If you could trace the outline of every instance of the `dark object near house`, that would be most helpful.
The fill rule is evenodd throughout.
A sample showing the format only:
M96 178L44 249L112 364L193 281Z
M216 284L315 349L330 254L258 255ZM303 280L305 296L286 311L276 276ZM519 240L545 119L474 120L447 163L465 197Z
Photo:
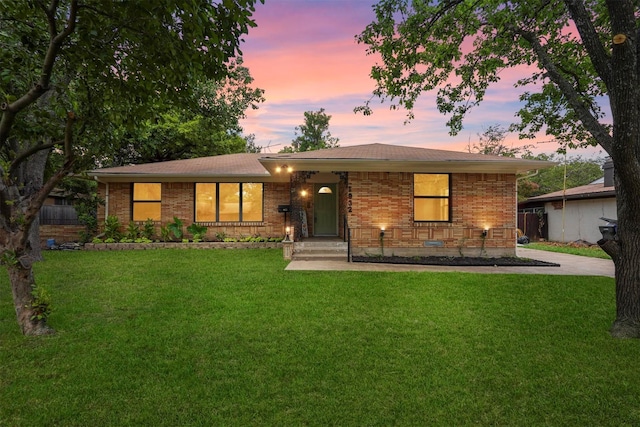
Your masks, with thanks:
M528 244L530 241L529 237L525 235L524 235L517 238L517 243L520 244Z
M290 205L278 205L278 212L281 213L285 213L290 212Z
M603 226L599 226L599 229L602 235L604 240L615 240L617 231L617 219L613 219L602 217L599 218L607 223Z

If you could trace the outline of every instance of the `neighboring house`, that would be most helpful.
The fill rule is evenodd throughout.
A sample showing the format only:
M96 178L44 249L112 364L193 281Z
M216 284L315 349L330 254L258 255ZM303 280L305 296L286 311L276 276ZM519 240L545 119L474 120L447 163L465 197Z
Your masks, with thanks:
M551 241L570 242L582 240L593 244L602 238L598 227L605 224L601 217L617 219L616 194L613 179L613 165L611 161L607 161L604 166L604 178L590 184L533 197L519 204L519 212L535 212L540 211L545 213L548 230L547 239Z
M371 144L297 153L245 153L93 170L88 173L99 182L98 193L107 203L99 209L98 220L102 224L106 216L115 215L125 227L131 220L140 223L151 217L159 227L178 217L187 225L195 222L208 227L207 239L225 235L231 237L258 235L265 237L285 236L287 226L291 227L290 235L297 240L309 237L336 236L350 241L353 254L379 254L382 242L386 254L404 255L491 256L515 255L516 231L516 174L531 170L549 167L554 163L494 156L380 144Z

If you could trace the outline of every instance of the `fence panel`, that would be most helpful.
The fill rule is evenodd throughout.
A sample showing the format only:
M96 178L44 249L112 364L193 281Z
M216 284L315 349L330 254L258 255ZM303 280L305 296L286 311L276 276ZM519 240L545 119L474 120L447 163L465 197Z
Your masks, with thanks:
M548 240L548 233L547 214L538 215L537 213L518 213L518 228L523 231L525 235L529 237L530 241Z
M40 225L80 225L76 212L73 206L69 205L43 205L39 213Z

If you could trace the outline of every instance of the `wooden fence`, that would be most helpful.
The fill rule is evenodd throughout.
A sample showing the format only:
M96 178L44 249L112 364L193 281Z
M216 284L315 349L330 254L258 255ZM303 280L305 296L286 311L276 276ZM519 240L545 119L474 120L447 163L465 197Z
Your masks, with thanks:
M80 225L75 208L71 205L43 205L39 213L40 225Z
M547 214L529 213L518 213L518 229L522 230L525 235L529 237L530 241L548 240L548 231Z

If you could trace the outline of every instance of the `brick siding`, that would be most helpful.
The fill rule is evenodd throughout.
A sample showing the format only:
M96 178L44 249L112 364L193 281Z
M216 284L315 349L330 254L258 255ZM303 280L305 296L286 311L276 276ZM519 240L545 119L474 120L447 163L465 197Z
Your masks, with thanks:
M48 239L54 239L56 244L71 242L79 242L80 232L85 229L84 225L39 225L40 243L42 248L46 248Z
M380 228L385 227L384 246L386 255L509 256L515 255L516 235L516 176L511 174L456 173L451 176L451 222L413 222L413 173L393 172L349 172L339 182L339 234L342 235L342 219L346 215L351 233L353 254L380 254ZM312 214L312 197L301 198L300 189L312 188L301 174L293 174L293 192L289 183L264 183L264 218L263 222L208 224L207 239L212 241L219 232L231 237L258 235L265 237L284 236L284 214L276 212L278 205L291 204L295 213L304 208ZM162 183L162 219L156 228L171 222L175 216L183 220L186 227L194 221L195 184L191 182ZM110 215L117 215L124 229L131 219L131 183L111 183L109 187L108 208ZM296 236L300 233L298 215L292 218ZM98 215L99 225L104 223L105 207L101 206ZM99 196L106 199L106 185L101 183L99 187ZM488 235L483 240L481 231L488 227ZM313 235L311 220L309 234Z
M385 227L384 245L385 255L409 255L492 256L515 255L516 182L514 174L453 174L451 181L451 222L413 222L413 173L353 172L348 175L351 195L351 212L348 217L354 254L377 254L381 253L380 228ZM489 228L487 237L483 240L482 232L485 227Z
M277 212L277 205L289 204L289 183L264 183L264 200L263 221L255 222L220 223L204 223L208 228L205 240L214 240L217 233L223 233L228 237L237 238L258 235L264 237L284 237L284 214ZM157 234L160 234L160 227L172 222L175 216L184 222L185 228L193 223L195 218L195 182L169 182L162 184L161 219L156 225ZM132 207L131 183L109 183L109 197L106 197L106 187L105 183L99 183L98 195L108 202L108 215L115 215L119 218L123 231L132 219ZM98 222L101 227L105 223L105 206L100 206L98 213Z

